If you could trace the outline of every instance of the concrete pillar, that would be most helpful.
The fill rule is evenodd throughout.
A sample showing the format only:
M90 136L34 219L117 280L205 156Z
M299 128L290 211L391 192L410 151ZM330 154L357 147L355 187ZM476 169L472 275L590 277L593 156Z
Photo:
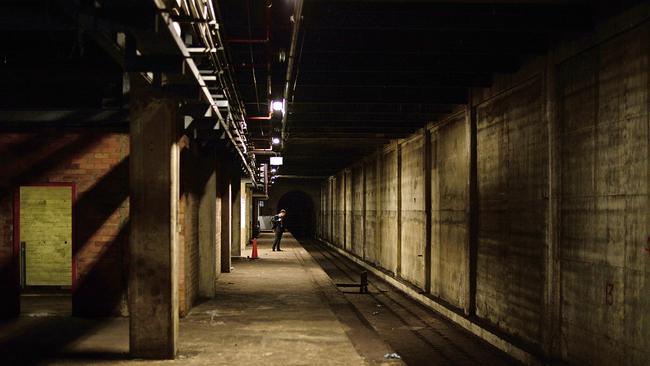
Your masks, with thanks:
M240 246L243 254L247 245L252 237L252 212L253 208L252 199L252 184L250 179L243 179L241 182L241 226Z
M235 167L233 170L231 178L232 206L231 224L232 228L231 243L231 256L242 256L241 245L241 175L239 171L239 164L234 163Z
M202 157L201 169L205 171L206 180L202 182L203 188L199 198L198 232L199 240L199 296L203 298L210 298L214 297L215 293L216 280L220 269L217 265L217 256L221 255L217 251L217 204L217 183L216 160L216 151L210 149L209 151L205 151Z
M180 118L177 112L177 100L141 90L132 93L130 117L130 266L129 270L130 352L133 357L166 359L175 357L177 350L178 320L178 279L177 260L178 243L177 220L179 189L179 154L177 142L179 135Z
M226 153L220 153L218 156L218 167L217 176L219 188L220 216L220 264L222 273L229 273L231 266L231 222L232 214L231 209L232 205L231 196L230 165L230 156Z

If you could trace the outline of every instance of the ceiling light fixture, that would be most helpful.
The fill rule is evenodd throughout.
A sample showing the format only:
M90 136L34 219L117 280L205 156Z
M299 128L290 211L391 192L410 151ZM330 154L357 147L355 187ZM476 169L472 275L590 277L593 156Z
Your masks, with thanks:
M284 99L282 100L278 100L272 101L271 107L273 112L281 112L284 116L285 110L285 103Z

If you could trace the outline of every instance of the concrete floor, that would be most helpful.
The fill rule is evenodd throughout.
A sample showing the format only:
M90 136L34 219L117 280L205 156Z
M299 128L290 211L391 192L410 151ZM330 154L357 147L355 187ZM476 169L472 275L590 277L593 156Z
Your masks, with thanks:
M360 269L346 259L329 252L315 240L303 240L301 245L288 233L283 241L281 253L270 251L272 234L262 234L259 243L260 260L239 259L234 261L232 273L222 274L217 284L218 298L200 303L180 322L179 354L176 360L154 361L131 359L128 354L128 319L82 319L68 316L70 305L68 296L24 296L23 301L23 314L19 319L0 325L0 364L133 364L253 365L402 365L406 362L410 365L515 365L513 360L414 302L378 279L370 276L370 294L360 295L357 290L347 288L338 289L334 283L356 283ZM403 360L386 360L384 355L395 352L399 353Z
M401 365L402 361L384 360L384 355L392 351L371 328L357 317L353 309L326 274L303 248L288 234L283 241L283 252L271 252L271 234L263 234L260 243L260 259L253 261L243 259L234 261L232 273L221 275L218 284L218 298L198 304L180 323L179 357L172 361L147 361L130 359L128 355L128 318L104 320L74 318L47 309L48 302L54 310L64 308L55 298L31 300L30 310L18 319L0 325L0 364L130 364L147 363L211 365L350 365L382 364Z

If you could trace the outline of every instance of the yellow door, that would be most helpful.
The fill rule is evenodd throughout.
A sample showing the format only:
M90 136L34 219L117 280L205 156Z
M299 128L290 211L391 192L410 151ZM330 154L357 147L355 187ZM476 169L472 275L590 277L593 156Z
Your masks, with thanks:
M26 186L20 188L20 240L25 248L25 285L30 286L71 286L72 276L72 187L66 186Z

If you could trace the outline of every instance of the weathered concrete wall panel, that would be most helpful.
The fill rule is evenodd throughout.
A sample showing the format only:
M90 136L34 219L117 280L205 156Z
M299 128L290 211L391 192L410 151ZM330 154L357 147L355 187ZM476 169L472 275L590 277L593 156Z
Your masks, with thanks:
M466 309L469 303L468 295L469 275L468 267L469 255L469 196L469 157L468 124L465 113L459 113L431 131L431 226L431 293L460 308Z
M351 171L351 189L350 189L352 198L351 203L352 212L351 217L352 222L350 239L352 252L357 255L363 257L364 255L364 247L365 243L364 236L364 173L363 165L359 165L354 167Z
M467 111L429 124L430 146L421 131L402 141L394 141L376 154L378 159L366 158L364 165L364 260L417 287L424 288L428 281L434 303L454 314L458 323L510 353L518 348L543 355L555 365L555 359L578 365L650 365L650 238L649 162L650 146L650 22L636 17L616 19L590 37L564 42L543 57L535 57L514 74L496 76L492 87L473 90ZM424 244L430 244L430 273L422 256L429 251ZM353 172L353 207L358 208L355 176ZM333 222L330 231L336 234L339 226ZM428 229L432 239L425 243ZM430 217L425 211L431 205Z
M377 218L378 212L378 182L377 170L379 162L377 157L374 157L364 164L364 186L365 208L364 219L365 229L364 234L365 238L364 255L364 259L375 264L381 264L380 256L381 250L380 234L377 232L380 228Z
M401 276L418 287L424 288L425 274L424 276L425 262L424 258L426 241L425 234L425 204L424 153L424 139L423 135L418 135L401 144Z
M344 247L345 237L345 190L344 173L340 172L334 181L334 197L333 195L334 203L334 211L333 218L334 222L333 227L333 236L334 244L340 247Z
M344 172L344 222L345 226L344 241L343 245L346 250L350 251L354 251L354 248L352 244L352 227L353 219L352 215L353 201L352 178L352 173L349 169ZM361 242L361 246L363 245Z
M544 263L543 259L546 243L548 180L548 139L547 128L542 115L542 85L540 77L534 79L477 107L477 138L479 215L476 310L478 316L485 319L506 332L516 335L533 344L541 343L541 329L544 280Z
M380 155L379 166L379 185L378 224L379 228L378 232L379 236L377 239L379 246L378 255L380 266L389 271L396 273L397 266L398 236L397 218L398 198L398 175L397 152L394 148L384 152Z
M329 199L330 201L329 192L329 184L327 180L321 184L321 211L320 216L321 218L319 227L319 231L320 237L326 240L330 241L329 234L330 221L329 220Z
M561 199L560 248L562 276L561 286L562 306L561 310L562 356L571 362L594 365L618 364L633 365L650 365L650 342L647 335L650 330L650 318L646 310L650 305L650 277L647 242L649 210L648 203L648 107L650 40L650 24L636 29L566 61L558 67L558 94L561 154Z

